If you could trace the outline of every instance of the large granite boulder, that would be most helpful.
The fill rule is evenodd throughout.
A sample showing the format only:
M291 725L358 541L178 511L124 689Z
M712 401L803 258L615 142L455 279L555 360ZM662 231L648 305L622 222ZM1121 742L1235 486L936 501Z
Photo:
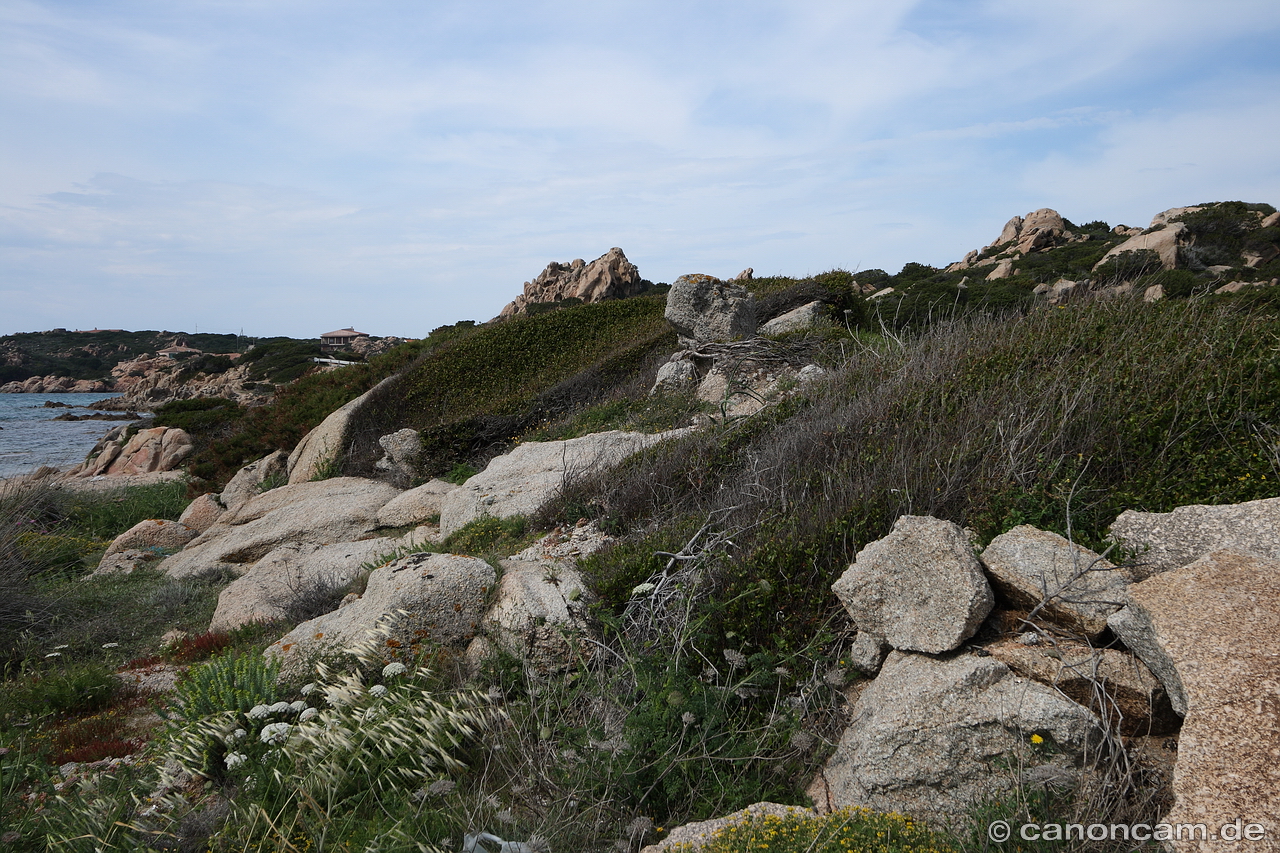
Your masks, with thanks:
M967 536L956 524L930 517L904 516L898 519L889 535L866 546L832 587L857 629L885 639L894 649L938 653L952 650L974 635L994 604L993 594Z
M120 427L112 430L95 447L77 473L78 476L122 476L144 474L175 470L193 451L194 447L191 437L182 429L162 426L142 429L129 436L126 428Z
M682 276L673 283L667 297L665 317L676 330L682 347L691 348L700 343L748 339L756 334L756 307L754 298L744 285L727 283L710 275L691 274Z
M441 514L444 497L450 492L458 488L456 484L437 479L432 479L423 485L407 490L383 506L379 512L378 519L379 525L383 527L398 527L420 524Z
M388 537L324 545L290 542L273 550L252 566L249 571L222 590L209 627L209 631L229 631L253 622L269 622L287 618L300 610L310 609L331 597L334 591L347 587L359 577L363 565L395 550L399 542Z
M1130 588L1131 605L1110 621L1120 636L1163 680L1171 668L1176 683L1165 682L1172 699L1179 692L1184 719L1173 778L1174 806L1164 820L1169 823L1204 823L1216 828L1239 819L1264 825L1267 839L1280 839L1280 646L1280 561L1236 550L1220 550L1207 554L1191 564L1146 579ZM1221 841L1202 842L1173 842L1177 851L1235 850L1242 845Z
M522 659L531 670L539 674L547 674L585 663L591 659L594 646L586 639L594 635L588 609L594 599L579 573L571 568L517 559L502 560L503 574L499 581L494 603L485 616L486 633L508 652Z
M241 468L225 486L220 497L222 505L232 511L237 510L246 503L261 494L267 484L285 479L288 472L288 453L278 450Z
M820 812L853 805L883 812L897 812L933 823L960 824L975 804L1006 792L1018 781L1009 767L1021 767L1025 773L1042 764L1053 764L1066 772L1102 741L1099 722L1088 710L1049 687L1018 676L994 658L963 655L948 660L893 651L886 660L878 677L857 697L849 726L810 792Z
M139 522L115 538L103 554L105 558L130 549L162 549L181 548L198 536L198 531L178 521L155 519L149 519Z
M641 277L636 266L629 261L621 248L614 247L605 254L590 263L577 259L567 264L551 262L537 278L524 284L523 293L501 310L500 317L506 317L526 313L530 304L552 302L573 298L590 302L634 296L644 291L648 285Z
M982 553L981 560L988 570L997 589L1016 606L1030 610L1044 603L1039 613L1045 618L1095 639L1106 629L1108 617L1122 607L1126 601L1125 592L1130 581L1127 575L1101 556L1058 535L1026 524L995 537Z
M497 579L494 569L482 559L460 555L419 553L400 558L372 572L362 597L334 611L301 624L265 650L266 655L280 658L282 677L302 673L314 655L351 646L380 625L388 626L387 647L411 651L423 643L459 647L475 636L480 629L485 606Z
M353 541L369 535L378 525L378 511L401 491L384 483L360 478L335 478L280 487L261 494L234 511L229 511L207 530L162 564L163 570L175 577L184 577L227 567L242 574L254 563L284 543L324 544Z
M196 498L186 507L178 520L183 524L193 529L199 533L203 533L210 527L226 512L226 507L219 501L219 496L212 494L204 494Z
M569 479L595 470L614 466L627 457L665 439L684 432L680 430L649 434L613 430L563 441L526 442L490 462L486 469L467 480L462 486L446 494L441 508L440 531L443 536L449 535L475 519L487 516L500 517L534 514L554 498Z
M303 438L289 456L288 461L289 485L311 481L335 469L341 462L350 442L350 426L356 416L383 387L396 380L395 375L384 379L368 391L352 400L333 412Z
M791 310L760 325L758 335L779 335L791 332L814 328L829 323L827 306L822 301L814 301Z
M1280 559L1280 497L1228 505L1192 505L1179 507L1168 513L1124 512L1112 525L1110 534L1119 544L1135 553L1134 561L1137 572L1143 576L1184 566L1215 550L1230 548L1249 551L1273 559Z
M1158 255L1163 269L1172 269L1177 268L1178 250L1186 241L1185 233L1188 227L1183 223L1177 222L1168 224L1153 232L1145 232L1132 237L1107 251L1094 267L1096 269L1111 260L1124 253L1150 250Z

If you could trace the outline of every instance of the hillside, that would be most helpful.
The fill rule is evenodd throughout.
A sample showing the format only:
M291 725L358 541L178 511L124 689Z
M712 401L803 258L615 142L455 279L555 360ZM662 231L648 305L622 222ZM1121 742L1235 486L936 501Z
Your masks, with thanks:
M1148 824L1243 809L1274 833L1277 798L1262 756L1280 746L1280 725L1267 702L1280 616L1280 355L1280 217L1270 205L1227 201L1162 212L1148 228L1072 223L1048 209L1013 218L992 242L948 266L721 280L695 273L624 299L531 301L490 324L458 323L339 371L304 376L252 409L226 400L182 400L158 408L155 430L184 428L195 442L187 500L171 485L145 503L36 490L0 532L0 578L13 605L0 616L16 673L0 706L0 732L38 754L12 784L41 792L40 764L95 761L136 753L149 759L49 808L5 807L27 830L125 843L167 832L181 849L457 849L459 839L521 839L525 849L641 851L681 823L717 817L761 801L835 810L760 818L772 850L837 849L782 844L781 828L793 819L863 835L842 849L1025 850L989 845L989 821ZM110 714L131 720L132 693L80 704L65 686L118 666L137 679L190 666L170 727L145 746ZM28 709L47 695L65 710L38 719ZM1130 851L1130 839L1060 849ZM757 850L728 832L715 851Z
M180 332L107 330L77 331L56 330L0 336L0 384L46 375L64 376L76 379L110 380L111 368L120 363L133 360L145 353L155 353L181 339L189 346L207 353L224 353L243 352L252 341L233 335L193 334Z

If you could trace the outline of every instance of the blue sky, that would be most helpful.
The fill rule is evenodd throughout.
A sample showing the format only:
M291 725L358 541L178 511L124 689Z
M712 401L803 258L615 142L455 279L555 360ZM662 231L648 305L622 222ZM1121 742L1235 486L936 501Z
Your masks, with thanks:
M897 271L907 260L943 265L994 239L1007 218L1050 206L1072 220L1144 225L1162 209L1211 200L1280 201L1280 4L1270 0L830 2L471 2L228 0L39 2L0 0L0 333L61 327L195 330L306 337L349 325L374 334L417 336L458 319L488 320L551 260L592 259L616 245L654 282L691 272L805 275L837 267Z

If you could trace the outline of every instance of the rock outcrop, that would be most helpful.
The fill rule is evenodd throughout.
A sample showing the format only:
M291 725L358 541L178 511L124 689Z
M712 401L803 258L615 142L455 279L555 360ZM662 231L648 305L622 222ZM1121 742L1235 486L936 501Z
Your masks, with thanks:
M1082 239L1088 239L1070 231L1065 221L1056 210L1045 208L1028 213L1026 217L1016 216L1008 221L995 241L979 250L974 250L965 255L964 259L947 267L948 273L996 264L996 268L986 276L986 280L995 280L1013 275L1016 258L1037 252L1044 251Z
M1280 559L1280 498L1270 498L1229 505L1191 505L1179 507L1168 513L1126 511L1111 525L1110 534L1120 545L1134 553L1135 572L1142 576L1171 570L1188 564L1213 551L1228 548L1246 550L1271 559Z
M1164 270L1177 268L1178 249L1185 244L1186 225L1182 223L1171 223L1156 231L1138 234L1109 250L1094 267L1094 270L1116 257L1124 253L1148 250L1156 253Z
M587 608L595 600L577 570L518 559L502 560L503 571L493 605L484 618L486 634L501 647L523 660L528 668L539 674L548 674L586 663L593 657L594 646L582 639L594 635Z
M287 543L322 544L353 541L367 536L378 527L378 511L401 491L387 484L359 478L334 478L327 480L283 486L259 495L233 511L229 511L179 553L165 560L161 568L173 577L185 577L226 568L243 575L256 562L278 547Z
M381 508L378 517L378 522L381 527L398 527L421 524L441 514L444 499L446 495L460 486L438 479L433 479L422 485L403 492Z
M130 549L179 549L199 535L198 531L178 521L155 519L149 519L137 523L115 539L103 554L105 558Z
M401 558L371 572L364 595L343 607L303 623L266 649L265 655L280 657L282 676L298 672L315 655L329 649L343 649L363 639L372 625L385 624L389 629L388 648L402 648L410 653L422 643L461 647L478 633L487 601L496 581L496 571L484 560L460 555L418 553Z
M509 317L527 313L530 304L553 302L573 298L587 303L638 295L650 286L640 275L635 265L628 261L622 249L615 247L589 264L579 258L567 264L551 262L537 278L524 284L523 293L501 310L500 317Z
M1204 823L1216 828L1239 819L1264 825L1268 839L1280 838L1280 652L1274 640L1280 633L1280 561L1235 550L1219 550L1206 555L1191 564L1159 574L1131 587L1129 610L1140 615L1137 619L1112 618L1118 633L1158 674L1172 666L1177 683L1165 685L1185 716L1173 779L1175 805L1164 819L1170 823ZM1175 850L1235 850L1239 845L1219 841L1210 844L1174 843ZM1147 659L1155 652L1160 659Z
M1029 610L1039 607L1042 617L1096 639L1107 627L1107 618L1125 604L1129 577L1099 555L1052 533L1025 524L996 537L981 554L982 563L986 566L998 590L1016 606Z
M757 330L755 299L744 285L728 283L709 275L701 274L682 275L672 285L667 297L665 318L677 330L681 347L691 348L700 343L742 340L754 336Z
M492 461L485 470L467 480L464 485L446 494L441 507L440 531L442 536L448 536L469 522L485 516L502 517L534 514L553 498L572 477L617 464L627 457L653 444L684 432L679 430L656 434L648 434L613 430L563 441L541 442L526 442Z
M272 483L278 486L287 478L288 456L284 451L277 450L258 460L242 467L225 486L219 500L229 511L235 511L267 490Z
M332 472L339 467L350 442L350 426L353 419L383 387L394 382L397 377L391 376L384 379L368 391L345 404L330 414L298 443L288 457L288 472L290 485L311 481Z
M778 335L813 328L829 322L828 317L829 309L822 301L814 301L796 308L772 319L760 325L758 331L759 335Z
M191 437L183 430L172 427L156 427L141 429L130 435L127 427L121 426L111 430L95 446L83 464L70 475L79 477L139 475L175 470L193 451L194 447Z
M936 653L949 652L974 635L995 602L982 568L965 533L953 523L928 517L904 516L898 519L889 535L859 550L854 562L832 586L857 629L885 639L895 649Z
M1073 764L1101 742L1101 730L1093 713L1047 686L1019 677L995 658L966 655L942 660L923 655L892 652L877 677L858 697L850 722L834 754L809 792L820 812L851 805L887 812L897 812L933 822L957 824L963 821L974 804L1007 791L1018 780L1012 774L996 771L992 765L1006 758L1028 771L1041 764L1055 765L1069 775ZM1037 753L1033 736L1051 747Z
M209 631L229 631L253 622L266 622L286 618L296 611L321 604L336 591L348 586L359 576L362 564L393 551L399 543L387 537L327 545L306 544L291 542L274 549L260 560L245 574L223 589L209 627Z
M102 393L110 391L111 387L101 380L75 379L63 376L50 375L46 376L34 376L22 381L12 381L0 385L0 393Z

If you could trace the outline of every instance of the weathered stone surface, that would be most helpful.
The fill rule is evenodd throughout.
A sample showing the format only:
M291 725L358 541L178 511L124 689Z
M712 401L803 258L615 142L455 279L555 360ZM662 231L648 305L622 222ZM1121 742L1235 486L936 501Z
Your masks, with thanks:
M277 450L260 459L241 468L228 483L221 494L221 502L230 511L237 510L246 503L262 494L264 483L270 480L278 481L287 475L288 455L283 451Z
M650 391L650 395L666 392L677 392L687 390L697 385L698 381L698 371L696 366L692 361L679 357L683 354L683 350L671 360L663 364L658 370L655 382Z
M245 574L223 589L209 627L209 631L229 631L252 622L266 622L284 618L297 606L299 598L317 596L321 590L336 590L351 584L360 574L362 565L394 550L399 542L388 537L326 545L289 543L276 548L260 560Z
M184 510L179 519L180 522L200 533L202 533L215 523L227 509L219 501L217 494L204 494L194 499Z
M1139 659L1143 661L1163 685L1175 713L1183 717L1187 711L1187 697L1181 678L1174 663L1157 638L1149 615L1143 608L1130 605L1113 614L1108 621L1109 627Z
M1125 512L1111 525L1110 536L1125 548L1135 551L1136 570L1143 575L1166 571L1191 563L1209 552L1226 548L1245 550L1273 559L1280 559L1280 497L1227 505L1192 505L1179 507L1168 513Z
M424 484L401 493L381 508L378 515L378 524L383 527L399 527L414 524L420 524L441 513L444 497L459 486L436 478Z
M378 441L385 455L374 464L380 470L389 471L402 483L411 481L415 475L421 455L421 435L415 430L406 428L393 433L381 436Z
M1015 640L1002 640L984 647L988 653L1020 675L1058 689L1071 699L1111 722L1126 736L1173 733L1179 728L1181 721L1171 706L1167 692L1160 681L1140 659L1119 650L1091 647L1087 644L1058 639L1032 646Z
M318 544L353 541L367 535L378 526L377 511L399 493L398 489L380 482L358 478L335 478L327 480L280 487L264 493L222 516L215 524L162 564L162 568L171 576L182 577L228 567L242 574L252 564L280 545L288 542Z
M563 441L522 443L508 453L493 460L485 470L472 477L462 486L446 494L441 510L440 533L446 537L471 521L485 516L502 517L534 514L555 496L569 478L597 469L616 465L628 456L683 431L647 434L614 430Z
M888 812L894 811L932 822L960 823L974 803L1008 789L1013 781L1008 772L997 769L1003 763L1030 768L1048 761L1029 748L1031 735L1040 735L1056 754L1054 762L1071 762L1099 743L1099 722L1088 710L1035 681L1015 676L1006 665L990 657L963 655L949 660L891 652L877 678L859 695L849 724L836 750L810 791L820 812L852 805Z
M184 430L171 427L154 427L139 430L127 438L125 425L111 430L98 442L76 474L83 477L104 475L125 476L175 470L193 450L192 440Z
M1165 820L1171 823L1205 823L1215 827L1240 819L1265 825L1268 840L1280 839L1280 651L1274 639L1280 635L1280 561L1236 550L1217 550L1191 563L1131 586L1131 608L1143 613L1152 630L1150 640L1159 646L1176 669L1186 696L1186 715L1181 734L1173 783L1175 803ZM1219 842L1173 845L1179 851L1235 850L1242 845Z
M81 580L87 580L109 574L128 574L140 567L156 561L160 556L153 551L138 549L127 549L103 557L96 569L88 575L84 576Z
M1177 265L1178 248L1183 244L1186 225L1182 223L1172 223L1155 232L1141 233L1110 249L1095 266L1094 270L1116 256L1126 252L1145 250L1152 250L1159 256L1163 269L1174 269Z
M400 558L370 574L365 592L359 599L332 612L303 623L265 650L266 655L280 657L283 676L301 671L310 657L329 648L344 648L362 639L383 621L390 626L389 638L407 649L421 642L462 647L478 632L487 600L497 579L493 568L481 559L457 555L420 553Z
M1101 556L1058 535L1027 525L1022 525L996 537L982 553L981 560L988 570L997 589L1015 605L1029 610L1047 601L1039 613L1045 618L1095 639L1107 626L1107 618L1126 604L1125 591L1130 581L1127 575Z
M682 845L692 845L695 851L710 841L716 832L728 826L736 824L748 818L771 816L781 817L796 816L817 816L812 809L767 802L753 804L741 810L723 817L690 823L672 829L661 842L643 847L639 853L661 853Z
M602 531L597 523L580 520L577 525L567 528L557 528L514 556L515 559L531 562L574 564L579 560L595 553L616 540Z
M579 258L567 264L551 262L537 278L524 284L523 293L502 309L500 316L505 317L526 313L530 304L560 301L567 298L580 299L584 302L595 302L607 299L626 298L643 292L647 286L636 266L629 261L621 248L615 248L588 264Z
M758 334L763 335L778 335L794 331L812 328L828 322L828 313L827 306L820 301L814 301L796 308L766 322L759 327Z
M733 281L750 281L754 279L754 272L753 268L746 268L734 277Z
M116 538L104 553L104 558L131 549L158 549L181 548L200 534L197 530L177 521L150 519L139 522Z
M865 631L859 631L847 653L847 659L850 665L867 675L874 675L879 672L884 660L890 649L889 644L883 638Z
M587 608L594 599L576 569L516 559L502 560L503 574L499 581L495 602L484 618L488 636L510 653L519 657L535 672L545 674L586 663L592 656L593 646L584 639L594 635Z
M986 277L986 281L991 281L1009 277L1014 273L1014 259L1010 258L1006 258L999 261L991 272Z
M905 516L898 519L889 535L862 548L852 564L832 586L858 630L884 637L895 649L940 653L954 649L974 634L993 606L994 597L967 536L956 524L929 517Z
M312 481L327 468L340 462L347 448L350 438L348 434L351 421L364 406L387 385L395 380L396 376L389 376L373 388L334 411L304 437L293 450L288 459L289 485Z
M665 318L677 331L681 346L692 347L699 343L715 341L730 341L750 338L756 334L756 309L754 297L744 286L724 282L712 276L703 274L683 275L673 283L667 297Z

